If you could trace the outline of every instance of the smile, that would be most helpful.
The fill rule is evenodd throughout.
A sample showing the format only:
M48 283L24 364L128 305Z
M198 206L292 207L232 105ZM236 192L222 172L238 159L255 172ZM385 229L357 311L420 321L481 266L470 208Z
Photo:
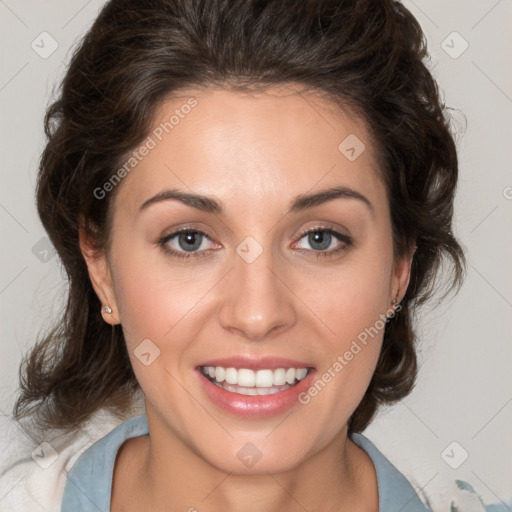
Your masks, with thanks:
M286 390L294 386L308 375L308 368L285 368L252 370L247 368L239 368L216 366L205 366L200 369L207 379L218 387L232 393L236 393L244 395L256 395L263 396L278 393Z

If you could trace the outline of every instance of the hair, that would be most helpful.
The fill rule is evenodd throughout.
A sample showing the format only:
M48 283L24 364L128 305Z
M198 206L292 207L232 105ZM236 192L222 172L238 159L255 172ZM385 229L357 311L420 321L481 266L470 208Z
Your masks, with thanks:
M39 339L20 365L20 393L13 411L18 420L36 411L40 422L52 428L74 429L104 406L117 415L125 414L138 387L120 326L110 326L101 318L101 304L93 289L79 244L79 226L93 238L96 249L108 251L115 189L100 200L92 192L106 183L128 154L147 136L156 108L179 91L216 86L235 91L264 89L285 84L299 84L363 118L372 137L389 198L395 256L403 256L415 248L409 285L398 314L386 324L379 361L366 393L349 421L349 431L360 432L371 422L380 405L394 403L412 391L418 369L412 313L433 295L446 259L451 263L447 291L461 287L465 269L464 253L452 232L452 217L458 170L457 152L446 109L440 98L438 86L424 62L429 57L424 36L418 21L400 2L389 0L113 0L106 3L92 26L77 45L55 101L48 107L44 123L47 142L40 161L36 195L38 214L65 268L69 286L68 300L58 322Z

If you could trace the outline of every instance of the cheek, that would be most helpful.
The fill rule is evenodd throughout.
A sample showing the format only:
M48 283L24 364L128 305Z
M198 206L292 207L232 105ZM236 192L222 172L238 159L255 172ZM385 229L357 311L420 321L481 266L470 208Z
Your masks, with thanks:
M308 394L317 413L321 415L325 411L336 412L336 417L347 420L362 398L372 377L380 353L384 330L386 325L385 316L388 307L391 266L391 259L386 257L384 252L383 257L372 255L366 258L362 257L356 262L332 273L327 287L318 287L305 290L314 305L316 315L323 320L328 329L323 339L323 354L321 367L314 388ZM317 394L323 398L316 399Z
M175 282L170 276L162 274L162 270L155 265L153 251L137 249L137 243L129 244L120 242L116 249L115 271L113 275L114 279L116 300L127 344L132 347L145 338L154 339L160 339L169 329L176 317L182 315L186 306L182 300L182 287ZM128 245L131 245L131 251L126 250ZM118 237L123 241L129 238Z
M116 300L127 345L131 353L145 339L150 339L159 347L165 357L183 352L188 344L196 337L203 324L196 319L204 310L212 296L211 289L220 278L217 274L207 269L190 272L184 264L169 263L164 255L159 254L160 249L143 247L138 250L124 251L121 243L116 254L121 255L116 262L114 277ZM168 346L172 346L172 351L167 351Z
M384 257L380 258L371 255L361 257L356 261L352 261L334 271L315 287L309 287L302 292L308 298L308 302L314 305L315 312L322 318L331 331L331 344L340 348L350 340L355 338L366 329L376 326L382 328L381 315L387 311L391 278L391 262Z

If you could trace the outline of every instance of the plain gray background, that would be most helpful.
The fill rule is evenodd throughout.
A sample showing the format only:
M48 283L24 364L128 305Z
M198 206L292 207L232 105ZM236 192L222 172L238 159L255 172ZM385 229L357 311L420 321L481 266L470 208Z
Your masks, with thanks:
M472 483L487 503L505 501L512 497L512 345L511 341L512 315L512 199L511 150L512 100L511 43L512 0L487 0L473 1L416 0L404 2L422 24L430 46L431 68L447 105L462 112L451 111L459 149L460 182L456 204L456 232L468 254L468 276L462 289L454 299L434 309L425 310L419 318L420 374L414 391L405 401L383 411L365 433L397 466L445 510L441 497L450 493L456 478ZM22 355L32 346L37 332L48 325L61 306L67 288L57 258L52 253L35 210L34 189L38 159L44 144L43 113L70 57L72 45L84 34L104 2L100 0L0 0L1 72L0 76L1 144L0 234L1 238L0 293L1 321L0 387L0 431L9 418L17 385L17 371ZM54 44L59 46L48 56Z

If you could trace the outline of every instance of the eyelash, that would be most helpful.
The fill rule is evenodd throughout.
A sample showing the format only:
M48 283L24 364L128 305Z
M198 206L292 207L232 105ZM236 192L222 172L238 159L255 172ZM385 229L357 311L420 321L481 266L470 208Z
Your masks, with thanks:
M317 232L330 234L339 241L344 243L338 248L333 250L317 251L306 249L299 250L299 252L313 252L317 258L326 257L330 257L344 252L351 248L353 244L351 237L342 234L336 231L331 228L318 226L307 230L300 235L299 240L311 233L317 233ZM193 228L184 228L167 235L158 241L158 244L165 253L177 258L186 259L191 257L200 258L208 256L208 251L193 252L185 253L169 248L170 247L166 244L181 233L192 233L199 234L211 240L209 236L201 230Z

